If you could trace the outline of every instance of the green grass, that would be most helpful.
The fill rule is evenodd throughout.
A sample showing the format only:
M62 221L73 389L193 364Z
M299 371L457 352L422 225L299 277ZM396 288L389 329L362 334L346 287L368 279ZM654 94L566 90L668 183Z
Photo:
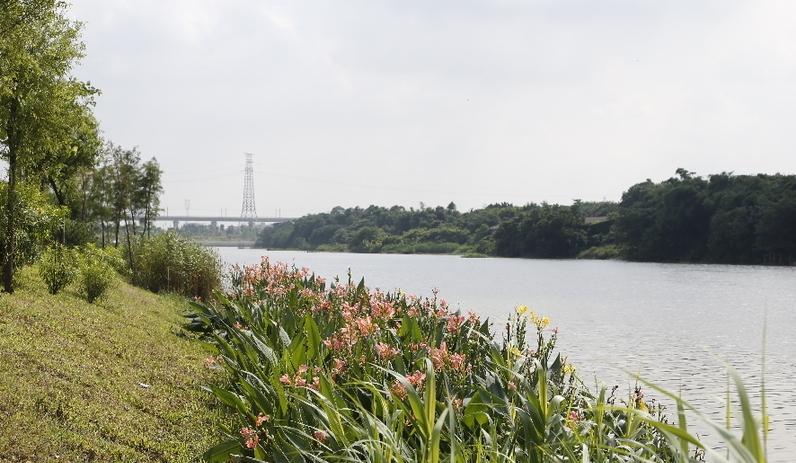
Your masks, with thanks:
M216 431L226 418L201 386L213 383L218 372L204 367L204 360L209 354L202 343L184 335L180 326L186 302L174 296L159 296L117 280L101 304L88 304L71 287L57 295L50 295L33 268L21 271L18 290L14 295L0 294L0 461L136 461L193 461L204 450L219 440Z
M601 246L597 246L586 249L578 254L577 259L593 259L598 260L617 259L621 259L621 251L619 247L615 245L605 245Z

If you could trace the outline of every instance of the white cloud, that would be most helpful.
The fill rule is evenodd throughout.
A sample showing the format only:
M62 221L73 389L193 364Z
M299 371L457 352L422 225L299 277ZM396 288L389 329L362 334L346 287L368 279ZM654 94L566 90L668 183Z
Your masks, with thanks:
M524 201L618 198L624 188L647 177L663 179L682 166L705 174L725 170L744 172L796 171L792 122L796 113L795 4L783 1L744 2L632 1L446 1L442 2L202 0L76 0L73 14L86 21L87 58L79 73L104 90L97 109L108 137L157 156L166 170L166 204L177 209L189 197L196 212L238 208L244 150L257 153L258 205L267 212L280 207L285 215L321 210L337 205L446 203L452 200L466 209L492 201Z

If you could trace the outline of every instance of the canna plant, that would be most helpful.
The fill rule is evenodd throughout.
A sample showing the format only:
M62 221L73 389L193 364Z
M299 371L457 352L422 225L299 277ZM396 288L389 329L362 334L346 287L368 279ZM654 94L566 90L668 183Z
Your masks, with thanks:
M659 408L650 410L638 389L622 404L604 390L594 394L585 387L566 358L555 352L558 329L549 329L550 320L520 305L509 319L500 342L496 341L489 321L453 310L436 294L423 298L396 292L369 291L363 281L327 282L316 274L263 260L259 265L234 270L227 293L217 293L211 302L195 302L186 326L207 336L219 351L215 361L226 370L229 386L207 388L217 399L234 411L236 423L224 430L226 440L203 455L210 462L242 461L265 462L358 462L399 463L540 462L690 461L689 450L705 448L683 428L666 423Z

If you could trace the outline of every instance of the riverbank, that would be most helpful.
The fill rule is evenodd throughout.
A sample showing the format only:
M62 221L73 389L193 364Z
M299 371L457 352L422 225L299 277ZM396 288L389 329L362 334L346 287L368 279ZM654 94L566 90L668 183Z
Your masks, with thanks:
M159 296L119 281L114 284L105 301L95 305L87 303L70 289L54 296L49 294L32 268L21 271L19 287L13 295L0 294L0 461L99 461L174 462L193 461L208 447L219 441L216 430L224 420L223 412L200 387L214 382L217 372L205 367L204 360L209 354L200 342L185 335L181 327L186 306L184 299L172 296Z
M414 255L425 255L456 256L466 258L481 258L492 257L501 258L506 257L476 251L470 247L464 246L437 249L425 247L417 248L413 247L391 248L386 248L376 252L351 251L342 245L322 245L314 249L286 248L265 248L254 245L244 246L237 246L221 243L196 241L197 243L209 247L230 247L247 248L262 251L289 251L315 253L336 253L369 254ZM589 247L574 257L564 258L557 258L557 260L623 260L619 248L613 245Z

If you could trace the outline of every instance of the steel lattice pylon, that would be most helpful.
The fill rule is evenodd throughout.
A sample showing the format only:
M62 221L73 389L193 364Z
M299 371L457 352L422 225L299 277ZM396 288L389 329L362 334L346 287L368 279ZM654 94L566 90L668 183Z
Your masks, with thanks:
M244 179L244 186L242 207L241 214L241 218L256 218L257 216L255 204L254 183L253 156L251 153L245 153L246 159L246 163Z

